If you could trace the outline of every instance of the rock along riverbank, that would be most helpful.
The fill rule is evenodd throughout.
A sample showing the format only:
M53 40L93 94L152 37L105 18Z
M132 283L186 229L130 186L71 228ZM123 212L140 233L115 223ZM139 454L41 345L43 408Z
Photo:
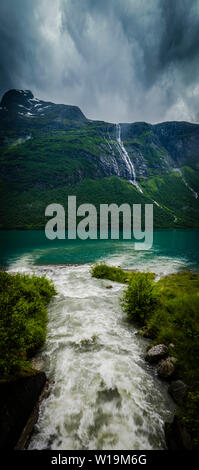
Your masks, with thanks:
M19 378L15 380L0 383L0 449L2 450L15 449L20 450L25 448L27 444L35 423L37 422L39 407L41 400L45 394L46 388L48 384L45 373L40 371L31 376Z

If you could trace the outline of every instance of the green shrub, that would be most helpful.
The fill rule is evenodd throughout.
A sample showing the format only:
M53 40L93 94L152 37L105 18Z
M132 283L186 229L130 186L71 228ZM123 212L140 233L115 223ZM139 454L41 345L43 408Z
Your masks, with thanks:
M46 307L51 298L56 292L52 283L43 276L39 277L19 274L13 275L4 272L0 272L0 373L2 377L7 377L16 374L25 367L29 367L28 358L32 355L43 345L46 335Z
M136 272L129 280L128 285L123 295L121 302L123 309L127 314L128 318L129 318L141 324L145 324L145 320L151 315L157 306L158 298L154 291L154 283L152 279L151 273L144 273Z
M112 266L109 266L102 262L103 263L95 263L91 268L91 275L94 277L102 279L108 279L112 281L124 283L126 283L129 277L129 273L125 272L123 269Z

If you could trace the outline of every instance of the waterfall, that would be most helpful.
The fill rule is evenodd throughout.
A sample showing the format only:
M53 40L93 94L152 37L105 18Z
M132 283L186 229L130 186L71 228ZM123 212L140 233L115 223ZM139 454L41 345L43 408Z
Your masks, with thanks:
M120 124L116 124L116 139L118 144L117 147L120 154L125 164L129 177L129 182L133 184L141 193L143 192L136 180L136 175L135 168L132 161L129 156L127 152L121 139L121 128Z
M185 185L192 193L195 199L199 198L198 197L198 193L196 191L195 192L191 186L190 188L190 186L185 179L182 173L181 171L181 173L182 179Z
M109 133L108 136L108 140L105 136L104 139L109 148L110 152L110 158L109 156L113 169L114 169L114 173L119 177L120 177L120 171L118 166L118 162L114 152L114 150L111 144L111 139Z
M191 187L190 186L185 179L184 175L183 174L181 169L179 168L175 168L174 170L178 172L180 175L185 185L192 193L195 199L199 198L198 197L198 193Z

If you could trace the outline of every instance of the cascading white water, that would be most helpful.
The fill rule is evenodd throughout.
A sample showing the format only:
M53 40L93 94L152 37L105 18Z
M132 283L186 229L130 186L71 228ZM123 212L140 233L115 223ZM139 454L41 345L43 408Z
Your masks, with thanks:
M69 266L25 266L23 261L21 265L13 265L9 271L33 272L37 275L44 274L53 281L57 290L57 295L51 303L48 310L48 329L47 340L41 356L44 362L44 370L52 383L50 396L42 402L39 419L28 449L101 449L119 449L123 450L138 449L165 449L163 425L172 415L173 405L167 392L167 387L156 378L153 368L145 362L144 357L147 341L136 335L136 329L128 324L122 311L119 300L123 289L122 285L104 280L98 280L91 277L89 265ZM111 283L112 289L107 288Z
M137 188L141 193L143 192L136 180L136 175L135 168L132 161L129 156L128 153L125 148L121 139L121 128L120 124L116 124L116 138L118 145L118 149L120 154L122 158L125 163L129 177L129 182L130 182L137 187Z
M187 182L184 176L183 175L182 171L181 170L180 168L179 171L179 172L185 185L192 193L195 199L198 199L198 193L195 191L193 189Z
M195 191L194 190L187 182L183 174L181 169L179 168L174 168L173 170L179 173L185 185L192 193L195 199L198 199L198 193Z

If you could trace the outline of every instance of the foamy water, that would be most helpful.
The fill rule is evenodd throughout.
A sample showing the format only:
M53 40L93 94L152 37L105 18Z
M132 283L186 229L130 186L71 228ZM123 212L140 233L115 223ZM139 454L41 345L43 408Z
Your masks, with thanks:
M31 258L28 254L10 267L9 271L32 272L38 275L46 274L47 278L52 279L56 287L57 295L48 307L48 331L46 344L39 356L43 359L43 368L51 381L51 391L49 397L41 405L39 419L30 443L29 449L119 449L123 450L138 449L165 449L164 428L164 421L171 419L174 405L167 392L167 386L156 377L154 369L144 361L144 355L148 342L136 334L136 329L127 323L120 305L120 299L124 287L117 283L91 278L89 264L74 266L34 266ZM126 260L120 256L108 259L111 264L128 264L128 256ZM160 263L155 267L158 272ZM172 260L167 260L166 265ZM106 288L111 285L111 289Z

